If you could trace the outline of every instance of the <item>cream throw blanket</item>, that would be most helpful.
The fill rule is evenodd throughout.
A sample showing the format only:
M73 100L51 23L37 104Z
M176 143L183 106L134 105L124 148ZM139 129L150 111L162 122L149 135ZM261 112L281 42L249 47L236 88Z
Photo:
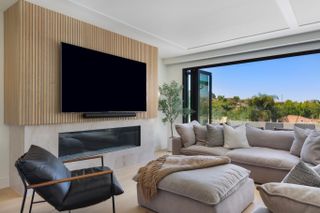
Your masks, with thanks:
M155 194L156 196L157 190L157 186L160 181L165 177L170 174L175 172L182 171L204 168L230 163L230 158L223 156L201 156L203 155L195 156L168 155L165 155L155 160L151 161L145 166L140 168L137 174L133 179L138 182L138 185L141 189L143 195L146 200L151 200Z

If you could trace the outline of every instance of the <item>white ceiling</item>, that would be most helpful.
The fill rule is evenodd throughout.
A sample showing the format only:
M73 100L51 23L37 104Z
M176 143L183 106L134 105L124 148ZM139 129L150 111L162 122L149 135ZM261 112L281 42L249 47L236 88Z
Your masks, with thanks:
M160 52L161 57L170 57L216 49L296 34L318 30L320 30L320 0L196 0L93 0L28 0L28 1L90 23L150 44L158 47ZM12 2L15 0L0 0L0 8L4 8L1 2Z

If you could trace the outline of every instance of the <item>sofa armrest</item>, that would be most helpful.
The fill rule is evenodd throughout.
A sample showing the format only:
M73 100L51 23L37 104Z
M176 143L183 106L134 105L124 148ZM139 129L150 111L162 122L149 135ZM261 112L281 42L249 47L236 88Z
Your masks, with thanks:
M181 151L180 151L183 146L181 139L181 137L173 137L172 140L172 154L175 155L180 155L181 153Z

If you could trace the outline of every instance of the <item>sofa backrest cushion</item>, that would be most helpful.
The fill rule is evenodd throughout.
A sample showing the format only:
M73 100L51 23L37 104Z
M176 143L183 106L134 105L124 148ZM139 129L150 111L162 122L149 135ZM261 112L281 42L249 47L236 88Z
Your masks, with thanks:
M289 151L292 145L294 138L294 132L292 131L282 131L266 130L262 130L258 128L253 127L247 124L246 129L247 133L246 131L248 141L250 145L250 146L263 147L271 148Z
M42 148L34 145L32 145L27 153L17 160L16 165L17 168L22 174L26 179L29 184L34 184L65 178L71 177L71 173L60 160L55 157L54 155ZM68 192L70 187L70 182L63 182L65 183L56 184L49 186L36 188L36 192L52 205L55 206L61 205L65 196Z
M195 121L193 121L189 123L179 124L175 125L176 130L179 135L181 138L182 144L183 142L184 147L188 147L195 144L196 140L194 130L194 125L200 125L199 122Z

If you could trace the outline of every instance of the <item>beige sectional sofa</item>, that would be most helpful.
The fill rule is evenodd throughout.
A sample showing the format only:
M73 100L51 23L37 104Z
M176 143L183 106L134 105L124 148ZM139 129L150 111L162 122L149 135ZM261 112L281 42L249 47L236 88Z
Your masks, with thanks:
M251 171L251 178L257 183L280 182L291 169L298 163L300 158L294 155L289 152L294 139L294 131L283 131L263 130L247 125L246 134L250 146L249 148L227 149L221 146L216 146L210 147L207 145L200 145L201 143L196 143L191 145L185 146L181 138L177 137L173 138L172 145L172 150L173 154L196 155L211 155L218 156L225 155L230 157L233 164L235 164L245 168Z

